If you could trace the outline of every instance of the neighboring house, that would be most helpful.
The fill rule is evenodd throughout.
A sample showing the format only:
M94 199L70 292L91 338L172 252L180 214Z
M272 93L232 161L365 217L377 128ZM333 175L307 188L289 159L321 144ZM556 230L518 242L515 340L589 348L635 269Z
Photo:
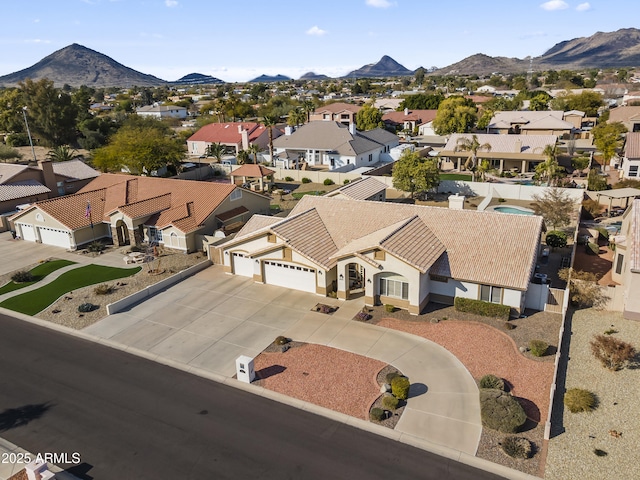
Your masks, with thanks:
M187 109L184 107L172 105L162 105L155 104L136 108L136 115L152 117L159 119L166 118L172 118L185 119L187 116Z
M383 115L382 119L385 124L385 127L391 131L406 131L410 134L429 135L434 135L432 123L436 116L438 110L410 110L406 108L402 111L397 111L389 112ZM425 133L427 128L431 129Z
M373 107L384 113L395 111L399 108L401 104L404 100L399 98L375 98Z
M253 216L234 238L208 253L214 261L222 263L227 273L253 278L257 282L346 299L363 296L365 305L390 304L407 310L413 314L419 314L429 302L452 304L457 296L507 305L515 312L522 311L536 264L543 224L542 217L503 214L404 204L343 199L320 196L304 196L285 219L259 215Z
M459 172L471 153L460 149L458 142L461 137L471 140L475 135L480 145L489 144L491 149L479 149L477 153L478 160L488 160L492 168L502 172L506 170L511 170L523 173L535 171L536 166L548 158L542 153L547 145L555 145L558 137L554 135L505 135L483 134L460 134L456 133L451 135L446 145L440 152L440 156L443 160L453 162Z
M607 123L611 123L620 122L627 128L628 132L640 132L640 106L622 106L610 109L610 115Z
M492 134L549 135L567 136L579 129L575 124L564 119L565 112L561 111L499 111L494 114L487 128L487 133ZM574 121L575 114L573 112L570 119Z
M266 149L269 143L269 134L268 130L264 125L253 122L228 122L224 123L213 123L205 125L187 139L188 154L198 156L205 155L209 146L216 143L223 145L236 154L241 150L248 150L250 146L255 144L262 149ZM272 126L273 139L277 138L283 133L278 129Z
M103 174L76 194L38 202L10 218L18 235L24 240L62 247L73 250L96 239L111 238L116 246L121 246L146 242L155 242L168 248L189 252L203 248L199 235L211 235L215 230L223 229L228 225L246 221L253 213L269 213L269 197L227 184L113 174Z
M632 204L623 215L621 232L612 239L615 244L615 250L612 267L612 280L620 284L616 289L622 288L624 292L623 297L623 317L634 320L640 320L640 285L640 199L635 199Z
M395 134L379 128L367 131L357 131L354 124L346 126L338 122L311 122L302 126L293 132L283 135L273 142L276 156L288 167L289 159L298 157L313 166L328 166L331 170L351 165L355 168L372 166L381 161L393 161L389 154L390 150L399 144L399 139Z
M310 121L321 121L338 122L347 125L356 123L355 117L357 113L362 107L357 105L338 102L340 103L334 103L318 108L310 114Z
M341 187L326 194L327 197L342 198L357 200L378 201L382 202L386 201L386 185L372 177L366 177L357 179Z
M619 167L622 178L640 179L640 131L629 133L626 136L623 158Z

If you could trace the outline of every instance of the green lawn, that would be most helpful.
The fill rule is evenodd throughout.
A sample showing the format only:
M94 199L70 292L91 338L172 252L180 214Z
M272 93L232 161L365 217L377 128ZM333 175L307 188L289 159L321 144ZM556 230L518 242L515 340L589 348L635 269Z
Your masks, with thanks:
M54 271L59 269L77 263L69 260L53 260L51 261L44 262L29 270L33 277L33 281L21 283L16 283L11 281L0 288L0 295L26 287L35 283L41 280Z
M72 270L63 274L57 279L51 283L34 290L12 297L0 303L0 307L30 315L34 315L46 308L66 293L87 286L130 276L140 271L142 267L130 268L131 269L109 267L92 264Z
M457 180L468 181L472 181L472 177L471 175L463 174L440 174L440 180Z
M305 192L294 192L290 195L294 198L298 200L302 198L303 196L308 195L312 195L317 196L322 195L326 192L324 191L309 191Z

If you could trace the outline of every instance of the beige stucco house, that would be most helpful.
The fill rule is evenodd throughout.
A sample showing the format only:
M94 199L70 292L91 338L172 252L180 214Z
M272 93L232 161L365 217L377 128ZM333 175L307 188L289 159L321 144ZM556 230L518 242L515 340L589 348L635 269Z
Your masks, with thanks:
M612 239L615 244L615 253L612 268L612 280L620 284L616 289L623 288L623 316L629 319L640 320L640 276L640 199L635 199L623 216L622 226L619 234Z

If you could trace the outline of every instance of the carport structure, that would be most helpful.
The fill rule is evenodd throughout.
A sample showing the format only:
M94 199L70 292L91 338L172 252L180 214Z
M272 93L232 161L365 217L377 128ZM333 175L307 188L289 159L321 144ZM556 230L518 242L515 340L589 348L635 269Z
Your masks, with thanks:
M597 200L600 204L600 197L605 197L609 199L608 204L608 215L611 215L612 204L614 199L619 200L625 199L624 209L628 209L630 199L636 198L640 198L640 189L632 188L622 188L620 189L616 189L605 191L597 192Z

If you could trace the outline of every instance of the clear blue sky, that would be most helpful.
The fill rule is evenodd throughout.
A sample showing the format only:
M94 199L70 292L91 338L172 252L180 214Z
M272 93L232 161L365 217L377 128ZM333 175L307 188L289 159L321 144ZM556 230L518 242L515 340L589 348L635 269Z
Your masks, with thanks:
M209 74L228 82L246 81L261 74L281 74L296 78L309 71L338 77L388 55L409 69L434 66L444 67L476 53L521 58L540 55L558 42L591 35L598 31L608 32L640 25L631 24L640 18L640 3L636 0L490 0L485 2L454 0L82 0L3 0L2 5L2 28L0 32L0 76L28 67L57 50L74 43L96 50L131 68L172 81L192 72Z

